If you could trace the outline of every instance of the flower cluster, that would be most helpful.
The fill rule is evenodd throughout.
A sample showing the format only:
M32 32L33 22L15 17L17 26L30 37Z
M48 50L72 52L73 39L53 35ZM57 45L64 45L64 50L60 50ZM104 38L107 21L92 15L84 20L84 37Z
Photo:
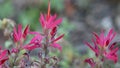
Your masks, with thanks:
M62 19L61 18L56 20L56 15L52 16L51 15L49 16L50 11L48 11L48 14L45 18L43 14L41 14L40 19L39 19L42 26L44 35L46 36L47 40L50 45L51 46L55 48L58 48L61 52L61 46L55 42L57 41L63 37L65 35L63 34L56 38L55 37L57 31L57 27L62 21Z
M103 30L100 35L99 37L96 33L93 33L93 34L95 38L96 39L92 39L94 46L93 46L87 42L86 41L86 45L95 53L95 56L100 60L98 62L104 62L106 59L114 61L116 63L118 61L118 57L117 54L116 54L119 49L119 47L116 47L116 43L118 42L114 41L112 43L112 41L116 35L116 34L113 30L112 28L107 35L108 36L105 36ZM91 58L89 58L84 61L88 63L92 66L90 67L93 67L97 66L97 62L98 61L95 61Z
M22 68L26 68L26 63L27 65L26 59L27 57L27 61L32 63L28 66L33 66L35 65L40 68L46 68L46 64L49 64L51 60L55 60L54 61L52 65L53 66L55 66L57 61L58 61L56 57L54 56L49 56L49 52L51 47L54 48L59 49L57 50L62 51L62 49L61 45L60 45L56 42L61 39L64 35L65 34L59 35L61 36L56 37L58 25L62 22L62 21L61 17L60 19L55 19L58 17L55 15L50 15L50 2L49 0L48 7L48 12L47 16L46 14L41 14L40 17L39 21L40 21L42 28L43 29L41 33L36 31L30 31L29 26L29 25L26 26L24 30L22 30L22 25L20 24L19 23L17 27L14 27L13 31L12 36L14 43L14 47L9 50L1 50L1 47L0 50L0 68L10 68L8 67L13 68L16 66ZM39 49L38 56L39 60L34 61L30 59L31 57L29 53L34 50L36 49L37 48ZM29 43L25 44L24 43L24 42L27 38L28 35L34 35L32 39L31 39Z

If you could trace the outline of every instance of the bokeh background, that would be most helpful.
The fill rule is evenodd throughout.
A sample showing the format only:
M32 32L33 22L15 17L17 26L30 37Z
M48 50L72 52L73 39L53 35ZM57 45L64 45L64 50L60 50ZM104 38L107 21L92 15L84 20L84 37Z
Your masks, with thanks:
M57 14L58 16L63 18L63 22L62 23L59 27L59 31L58 29L59 34L63 34L64 32L65 36L63 40L62 38L62 41L60 41L63 48L63 50L60 55L59 52L56 52L55 54L61 58L61 61L59 65L59 68L89 68L89 66L87 64L83 63L84 59L88 57L94 57L94 55L92 51L86 46L85 46L84 42L87 41L91 42L92 34L92 32L95 32L100 33L101 30L104 30L105 32L109 32L107 31L112 28L116 31L117 31L117 37L114 39L119 40L120 38L120 0L51 0L51 14ZM41 13L46 13L47 11L47 6L48 0L0 0L0 17L1 21L0 22L4 22L2 21L7 19L4 18L6 18L10 19L9 22L22 23L24 27L25 26L30 23L30 27L32 31L33 30L41 31L41 27L39 21L40 12ZM0 45L5 45L6 48L8 48L11 43L11 42L7 41L9 40L8 37L4 36L6 30L2 29L0 31ZM120 62L119 62L112 68L120 68ZM7 32L9 31L9 27L6 31ZM119 56L120 58L120 52L118 52ZM1 23L0 26L2 26ZM54 52L53 54L54 56Z

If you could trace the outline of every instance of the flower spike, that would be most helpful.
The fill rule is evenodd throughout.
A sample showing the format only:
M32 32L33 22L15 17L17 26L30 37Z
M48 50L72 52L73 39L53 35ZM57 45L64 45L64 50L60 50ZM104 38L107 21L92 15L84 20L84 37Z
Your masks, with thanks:
M93 40L94 46L94 47L90 44L87 42L86 43L87 46L94 52L96 57L100 56L99 57L101 56L102 58L99 59L103 59L102 63L104 60L106 58L115 62L115 64L118 60L118 55L116 54L119 49L119 47L115 47L115 46L117 42L116 41L112 42L112 41L116 35L116 32L113 31L113 29L110 29L107 35L108 36L105 36L103 30L100 35L99 35L94 32L93 34L95 38L95 40Z

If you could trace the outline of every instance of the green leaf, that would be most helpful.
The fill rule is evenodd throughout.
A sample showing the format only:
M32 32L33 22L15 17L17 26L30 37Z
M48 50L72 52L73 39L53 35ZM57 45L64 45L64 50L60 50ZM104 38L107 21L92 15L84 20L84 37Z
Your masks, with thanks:
M26 53L26 49L25 51L24 49L20 51L19 54L20 55L24 55L22 54Z
M9 41L9 40L5 42L5 47L8 48L9 48L12 43L12 41Z

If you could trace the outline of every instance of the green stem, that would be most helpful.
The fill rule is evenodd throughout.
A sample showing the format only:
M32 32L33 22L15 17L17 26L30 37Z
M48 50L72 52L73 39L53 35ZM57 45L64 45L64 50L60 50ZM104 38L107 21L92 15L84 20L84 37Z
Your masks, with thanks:
M43 59L44 59L48 56L49 50L48 51L49 41L49 30L46 29L44 32L45 36L45 40L44 51L45 54ZM46 68L46 64L47 64L45 60L44 63L42 66L42 68Z

